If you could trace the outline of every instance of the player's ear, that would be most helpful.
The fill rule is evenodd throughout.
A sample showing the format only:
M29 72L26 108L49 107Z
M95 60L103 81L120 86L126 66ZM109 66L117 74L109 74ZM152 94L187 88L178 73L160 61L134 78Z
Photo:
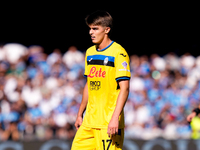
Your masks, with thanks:
M105 33L109 34L107 33L109 33L111 28L110 27L106 27L105 29Z

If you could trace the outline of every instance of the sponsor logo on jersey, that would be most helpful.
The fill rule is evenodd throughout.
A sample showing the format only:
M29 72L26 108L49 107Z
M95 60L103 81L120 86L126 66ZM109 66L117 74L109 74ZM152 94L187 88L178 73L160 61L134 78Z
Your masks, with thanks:
M101 67L98 71L97 69L94 65L90 70L90 72L88 76L89 78L100 77L105 78L106 74L106 72L101 70L103 69Z
M99 81L90 81L90 90L99 90L101 87L101 82Z

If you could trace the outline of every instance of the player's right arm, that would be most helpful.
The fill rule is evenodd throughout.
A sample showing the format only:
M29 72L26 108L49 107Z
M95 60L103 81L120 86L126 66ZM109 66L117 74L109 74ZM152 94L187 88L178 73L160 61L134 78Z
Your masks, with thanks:
M83 119L83 114L86 108L88 100L88 86L87 82L86 82L83 92L81 105L80 106L77 116L75 124L76 129L78 130L82 123Z

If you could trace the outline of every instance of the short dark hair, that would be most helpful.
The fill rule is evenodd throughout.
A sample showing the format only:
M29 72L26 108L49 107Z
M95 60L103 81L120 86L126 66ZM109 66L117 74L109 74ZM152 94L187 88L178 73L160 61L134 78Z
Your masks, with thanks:
M101 10L97 10L99 11L96 11L89 15L85 18L86 23L88 26L91 25L98 25L106 27L108 27L112 28L113 24L113 20L111 15L106 11Z

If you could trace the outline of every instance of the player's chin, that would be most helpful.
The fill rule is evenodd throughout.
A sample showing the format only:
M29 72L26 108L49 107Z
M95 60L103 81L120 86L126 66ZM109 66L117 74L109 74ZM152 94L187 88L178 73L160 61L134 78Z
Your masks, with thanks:
M98 44L99 43L94 40L92 40L93 45L94 44Z
M97 40L93 39L92 41L94 44L98 44L101 43Z

